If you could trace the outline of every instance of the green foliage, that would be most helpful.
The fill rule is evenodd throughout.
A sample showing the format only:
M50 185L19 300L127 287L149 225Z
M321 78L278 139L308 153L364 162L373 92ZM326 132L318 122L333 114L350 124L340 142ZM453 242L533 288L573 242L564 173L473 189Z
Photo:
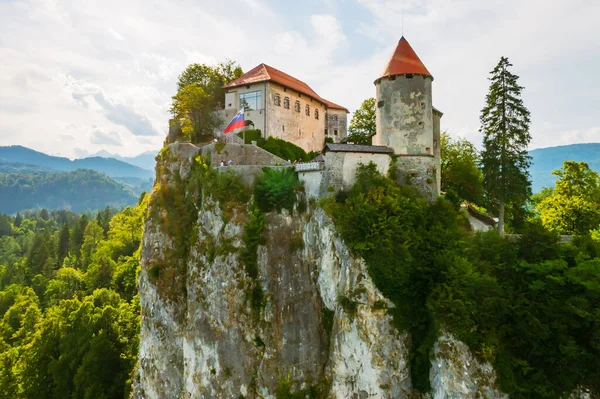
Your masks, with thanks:
M522 87L517 84L518 77L507 70L512 66L506 57L501 57L500 61L491 73L491 83L485 106L481 112L481 131L483 135L483 150L481 154L481 162L483 174L483 183L488 200L499 208L499 232L504 233L504 205L509 204L523 204L531 193L528 169L531 163L531 158L528 154L527 148L531 138L529 131L530 115L521 98Z
M262 133L260 129L248 129L243 132L237 133L237 136L243 139L245 138L245 144L250 144L253 142L251 141L256 141L258 146L259 142L260 144L264 144L265 141L263 137L262 138Z
M255 200L259 208L264 212L268 212L272 210L280 211L284 208L292 212L296 199L296 190L299 181L296 172L291 168L279 169L263 168L263 174L256 179L254 190Z
M251 214L243 235L243 239L245 246L241 253L240 257L245 266L246 273L253 281L250 297L251 306L253 310L255 317L258 318L263 305L264 294L257 279L258 275L258 246L266 243L263 231L266 226L264 214L258 209L254 209Z
M174 97L170 111L174 118L178 122L181 129L182 137L176 138L180 141L190 141L196 143L210 141L214 130L218 128L222 122L214 112L214 99L200 86L194 84L190 84L182 88Z
M428 390L431 348L436 338L439 325L460 337L481 358L491 361L498 373L500 388L514 398L558 398L582 384L597 393L600 388L597 379L600 357L597 339L600 333L600 322L594 303L598 303L600 271L600 244L588 238L576 239L572 245L558 246L556 234L548 231L538 222L532 221L525 226L523 236L515 243L503 238L494 231L472 235L464 230L464 219L452 205L443 200L428 205L412 191L398 187L390 180L378 174L373 164L359 167L356 184L347 193L324 203L325 208L332 216L340 233L349 247L365 259L369 273L379 290L394 303L396 307L385 310L393 316L396 327L411 334L410 362L413 386L423 392ZM339 303L352 314L353 300L340 298Z
M79 169L71 172L41 172L24 174L20 173L0 173L0 212L10 213L42 207L50 209L61 209L68 207L76 212L81 212L103 208L108 204L113 207L119 207L135 204L137 199L136 195L128 188L103 174L91 170ZM0 235L2 235L3 227L2 219L0 217Z
M215 105L223 104L224 98L224 93L223 86L229 82L243 75L243 71L240 66L230 59L213 66L202 64L190 64L178 78L177 87L178 92L182 91L187 86L197 86L202 88L211 98Z
M464 200L476 204L483 204L483 175L478 167L479 161L479 155L473 144L464 138L452 139L448 133L441 134L441 188L445 193L446 198L457 205Z
M215 108L222 108L225 94L223 88L225 84L243 74L241 67L230 59L215 66L211 66L204 64L190 64L179 77L177 85L177 92L173 99L170 111L179 127L178 133L182 136L175 138L179 141L205 142L210 140L214 131L222 122L214 113Z
M263 144L258 143L258 146L271 153L285 160L296 161L303 161L307 162L311 160L312 156L306 153L302 148L297 146L294 144L278 138L269 137Z
M571 234L586 235L593 229L600 226L600 175L589 168L587 164L583 162L565 161L562 168L553 172L558 178L555 188L545 189L533 198L542 222L545 227L561 234Z
M353 141L357 144L371 144L371 137L376 134L376 99L371 97L363 101L361 105L353 114L349 128L350 135L348 141ZM353 140L360 140L361 142L356 142ZM350 137L355 137L351 140Z
M139 303L137 297L136 278L143 221L146 205L145 200L134 208L127 208L116 215L107 212L99 219L108 226L107 235L92 215L78 216L66 211L24 212L10 237L0 237L0 389L0 398L26 397L45 398L112 398L128 396L131 385L130 375L137 358L139 335ZM64 255L63 262L56 260ZM97 291L98 286L107 287Z

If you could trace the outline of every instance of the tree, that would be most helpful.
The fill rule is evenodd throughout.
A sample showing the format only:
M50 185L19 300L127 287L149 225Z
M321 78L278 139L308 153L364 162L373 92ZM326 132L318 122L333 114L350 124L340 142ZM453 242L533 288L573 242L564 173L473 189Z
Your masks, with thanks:
M57 256L59 264L62 264L64 258L68 255L70 247L70 231L68 223L65 223L61 229L59 235L58 245L57 252Z
M521 98L523 87L518 85L518 76L508 71L512 65L506 57L501 57L500 61L491 73L489 92L486 97L486 104L481 112L481 126L480 130L483 134L483 149L481 156L484 188L489 201L498 208L499 214L498 231L504 234L505 204L511 204L516 205L524 203L531 192L531 184L528 170L532 158L528 155L527 147L531 139L529 131L530 115Z
M552 173L559 178L554 188L545 189L535 197L536 207L544 226L549 229L562 234L573 234L584 235L600 225L600 174L590 169L586 162L565 161L562 168Z
M376 100L372 97L363 101L360 107L354 113L351 119L349 128L350 134L347 140L356 144L370 145L372 136L376 134L376 110L375 106Z
M81 247L81 258L84 271L90 263L96 249L103 237L103 230L101 226L93 219L92 221L88 223L84 233L84 241Z
M441 137L441 188L446 194L446 198L456 203L464 200L481 205L483 198L483 178L481 170L478 167L479 159L479 155L473 144L464 138L452 139L448 133L443 133Z
M223 86L232 80L242 76L243 72L242 68L238 64L231 60L227 60L215 66L203 64L190 64L180 76L179 75L177 86L178 93L183 90L186 86L191 85L202 87L205 93L213 99L215 105L222 105L224 100L224 95Z
M14 226L18 228L19 227L20 227L23 220L23 218L20 213L17 213L17 214L14 221Z
M200 86L191 84L182 88L173 98L173 102L170 111L173 115L175 120L179 121L184 140L195 142L201 141L203 136L207 136L212 135L215 129L219 127L221 121L214 112L214 99Z

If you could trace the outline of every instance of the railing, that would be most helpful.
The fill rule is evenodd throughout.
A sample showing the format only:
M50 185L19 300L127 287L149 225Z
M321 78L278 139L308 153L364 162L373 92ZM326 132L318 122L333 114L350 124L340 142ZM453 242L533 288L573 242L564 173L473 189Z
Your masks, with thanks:
M314 171L323 170L324 168L324 162L308 162L304 163L296 163L295 168L296 172Z

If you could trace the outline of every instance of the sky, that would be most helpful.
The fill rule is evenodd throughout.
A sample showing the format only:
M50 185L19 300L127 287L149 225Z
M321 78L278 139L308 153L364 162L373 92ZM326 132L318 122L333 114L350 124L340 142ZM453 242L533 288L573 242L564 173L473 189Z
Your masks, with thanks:
M321 96L355 111L364 99L375 95L374 83L403 33L433 76L433 105L444 113L441 128L455 137L465 137L480 147L479 117L489 86L488 75L503 55L509 58L522 86L524 102L531 112L531 148L600 141L600 0L231 0L223 1L201 0L0 0L0 145L22 145L54 155L81 157L103 150L126 156L160 148L168 130L169 108L179 74L191 63L215 64L228 58L237 61L246 71L263 62L305 81Z

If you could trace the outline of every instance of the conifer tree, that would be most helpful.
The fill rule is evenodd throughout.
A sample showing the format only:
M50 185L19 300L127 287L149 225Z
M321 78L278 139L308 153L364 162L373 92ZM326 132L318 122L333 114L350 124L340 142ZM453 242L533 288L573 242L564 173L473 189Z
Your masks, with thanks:
M522 204L527 198L531 191L531 184L528 170L532 158L528 155L527 148L531 138L529 131L530 119L530 113L523 103L521 96L523 87L518 84L518 76L508 71L512 65L506 57L501 57L500 61L491 73L489 92L486 97L486 104L481 113L481 126L480 130L483 134L483 150L481 154L481 160L484 188L488 199L498 208L499 214L498 231L503 235L504 229L505 205L510 204Z

